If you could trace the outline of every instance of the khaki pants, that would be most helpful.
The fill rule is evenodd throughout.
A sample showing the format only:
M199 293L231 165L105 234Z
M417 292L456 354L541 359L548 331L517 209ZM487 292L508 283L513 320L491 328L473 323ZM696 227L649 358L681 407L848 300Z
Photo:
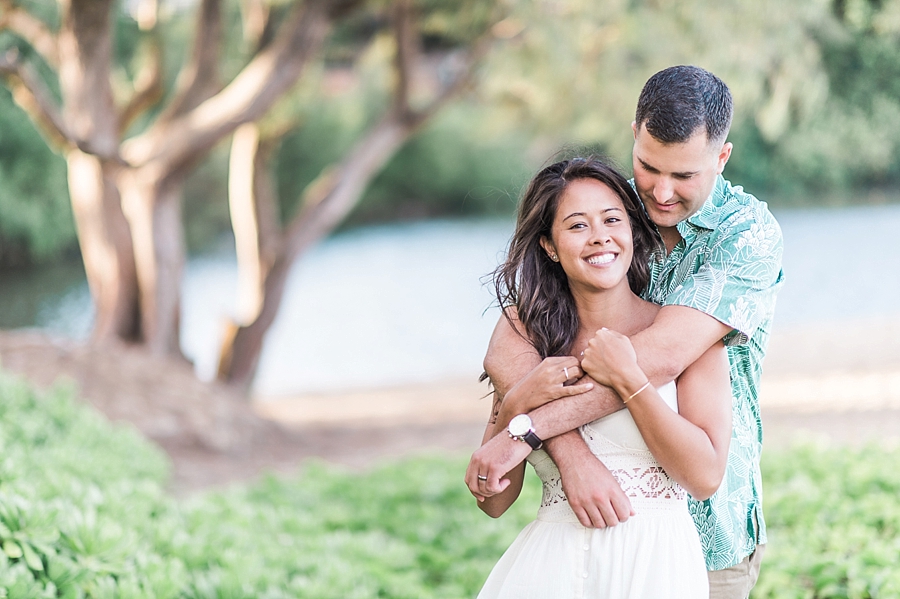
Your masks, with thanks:
M729 568L721 570L709 571L710 599L747 599L759 576L760 566L766 545L758 545L753 553L738 564Z

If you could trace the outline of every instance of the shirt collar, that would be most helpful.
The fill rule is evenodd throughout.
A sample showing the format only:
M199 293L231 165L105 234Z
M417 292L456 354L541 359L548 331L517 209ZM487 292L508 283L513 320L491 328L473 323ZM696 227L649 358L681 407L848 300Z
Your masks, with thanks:
M713 189L710 195L698 211L683 221L679 222L676 226L680 234L686 239L694 233L694 227L709 230L715 230L719 225L721 213L718 209L725 197L726 183L722 175L718 175Z

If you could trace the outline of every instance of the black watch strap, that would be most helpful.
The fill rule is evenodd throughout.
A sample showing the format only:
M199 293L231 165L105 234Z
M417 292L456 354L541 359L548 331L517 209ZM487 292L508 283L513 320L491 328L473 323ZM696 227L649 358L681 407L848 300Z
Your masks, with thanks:
M521 436L521 439L530 445L533 450L537 450L541 448L543 444L542 440L537 436L532 429Z

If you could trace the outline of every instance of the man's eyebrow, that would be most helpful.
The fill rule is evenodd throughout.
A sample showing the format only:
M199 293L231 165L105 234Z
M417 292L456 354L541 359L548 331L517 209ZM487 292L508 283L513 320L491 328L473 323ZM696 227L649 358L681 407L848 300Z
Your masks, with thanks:
M658 169L657 169L640 158L638 158L638 160L644 169L650 171L655 172L659 172Z
M690 177L700 172L698 171L687 171L685 172L675 172L671 174L674 176L680 178L685 178ZM655 173L661 172L658 169L647 163L643 159L639 158L638 159L644 169Z

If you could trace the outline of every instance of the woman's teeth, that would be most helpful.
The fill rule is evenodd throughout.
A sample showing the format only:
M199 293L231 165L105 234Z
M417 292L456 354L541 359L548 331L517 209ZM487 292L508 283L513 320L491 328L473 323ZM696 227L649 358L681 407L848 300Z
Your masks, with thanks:
M587 260L588 263L594 265L606 264L611 262L615 260L616 256L617 255L609 253L611 254L603 254L589 257Z

